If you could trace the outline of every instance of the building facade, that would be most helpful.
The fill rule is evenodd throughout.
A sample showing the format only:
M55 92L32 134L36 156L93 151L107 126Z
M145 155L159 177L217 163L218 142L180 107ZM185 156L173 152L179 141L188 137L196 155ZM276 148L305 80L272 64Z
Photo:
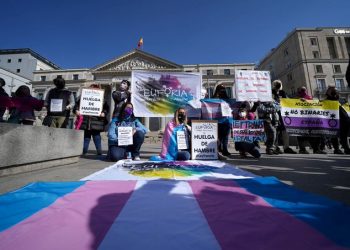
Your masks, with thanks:
M30 79L25 78L14 73L8 70L4 69L0 67L0 78L4 79L5 80L5 84L4 89L6 93L10 96L16 91L19 86L25 85L32 89L32 85Z
M350 27L343 28L335 27L328 27L326 28L296 29L289 33L285 39L275 48L270 51L260 62L257 68L260 70L265 70L270 71L272 80L279 79L283 82L283 87L289 96L294 96L299 87L304 86L308 89L308 92L314 96L314 98L324 99L326 90L328 86L336 86L340 93L340 97L350 102L350 90L347 86L345 75L347 66L349 61L350 47Z
M53 87L52 80L60 74L66 81L66 87L72 91L77 95L81 87L87 87L92 83L99 83L105 91L105 97L111 108L110 113L113 111L114 103L111 97L111 93L119 87L119 83L124 79L131 81L131 74L132 70L144 70L170 72L201 72L203 76L202 87L207 89L209 95L212 95L214 87L219 83L224 84L230 97L234 98L234 73L236 69L240 69L253 70L255 65L253 63L241 64L207 64L185 65L180 65L162 58L156 56L141 50L136 49L90 69L54 70L40 70L34 71L33 91L37 98L43 98L48 89ZM152 131L164 130L168 118L150 118L144 117L141 121Z

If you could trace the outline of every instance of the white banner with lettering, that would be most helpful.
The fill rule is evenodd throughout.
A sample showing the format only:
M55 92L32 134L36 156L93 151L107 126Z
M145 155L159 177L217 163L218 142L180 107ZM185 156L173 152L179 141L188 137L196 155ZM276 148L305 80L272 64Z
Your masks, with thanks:
M271 80L269 71L263 71L241 70L235 70L235 86L236 100L239 101L272 101L272 95Z
M218 125L217 121L207 120L192 120L192 127L191 138L192 146L191 155L193 160L213 160L218 159L218 149L217 145L218 135Z
M185 107L196 100L200 101L201 95L202 77L200 73L170 72L132 71L132 81L131 88L132 96L131 100L134 106L134 114L138 117L173 117L176 110L180 107Z

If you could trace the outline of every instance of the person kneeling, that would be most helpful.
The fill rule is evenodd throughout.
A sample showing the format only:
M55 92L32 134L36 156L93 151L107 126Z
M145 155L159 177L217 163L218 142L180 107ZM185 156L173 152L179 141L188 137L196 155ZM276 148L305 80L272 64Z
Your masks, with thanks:
M118 161L126 158L128 153L131 153L132 160L140 160L140 149L144 141L145 135L147 132L147 128L143 126L139 120L134 117L133 110L133 106L130 102L126 102L121 108L119 116L115 118L113 118L110 124L108 132L108 138L109 154L110 160L114 161Z

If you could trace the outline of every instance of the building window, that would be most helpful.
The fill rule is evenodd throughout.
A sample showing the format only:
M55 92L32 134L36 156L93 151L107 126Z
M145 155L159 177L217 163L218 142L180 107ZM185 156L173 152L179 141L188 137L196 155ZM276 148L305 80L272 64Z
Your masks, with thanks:
M73 94L75 102L77 99L77 92L74 91Z
M287 79L288 81L292 81L293 79L292 73L288 73L290 74L287 74Z
M333 59L337 58L336 48L334 38L332 37L328 37L327 40L328 49L329 49L330 58Z
M19 57L18 62L21 63L22 61L21 57L20 59Z
M344 40L345 38L345 42L348 54L350 54L350 37L345 37Z
M335 79L335 87L339 90L345 89L344 80L345 79Z
M284 56L288 56L289 54L288 48L284 49L284 50L283 54L284 52Z
M73 74L73 80L79 80L79 75L77 74Z
M16 69L16 72L19 73L20 73L20 69Z
M311 52L313 53L313 58L318 59L316 58L320 58L320 56L319 51L315 51Z
M318 43L317 42L317 38L310 38L310 42L312 46L316 46Z
M323 73L323 70L322 65L317 65L315 66L316 70L316 73Z
M213 70L207 70L207 75L208 75L212 76L213 74Z
M40 76L40 80L42 81L46 81L46 76Z
M323 91L327 90L326 89L326 84L325 79L316 79L316 83L318 90Z
M11 59L8 59L7 62L10 63L11 63Z
M231 74L230 69L224 69L224 75L230 75Z
M290 69L292 66L291 62L288 62L285 67L287 68L285 69Z
M43 100L44 94L45 93L38 93L37 96L38 101L39 100Z
M334 65L334 73L341 73L341 69L340 65Z

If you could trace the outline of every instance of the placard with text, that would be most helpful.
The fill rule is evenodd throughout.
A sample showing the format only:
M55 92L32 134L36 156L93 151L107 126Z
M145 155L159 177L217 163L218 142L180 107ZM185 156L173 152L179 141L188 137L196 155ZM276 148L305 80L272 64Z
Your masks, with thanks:
M192 128L191 139L192 143L191 154L193 160L214 160L218 159L218 148L217 144L218 138L218 122L211 120L192 120Z

